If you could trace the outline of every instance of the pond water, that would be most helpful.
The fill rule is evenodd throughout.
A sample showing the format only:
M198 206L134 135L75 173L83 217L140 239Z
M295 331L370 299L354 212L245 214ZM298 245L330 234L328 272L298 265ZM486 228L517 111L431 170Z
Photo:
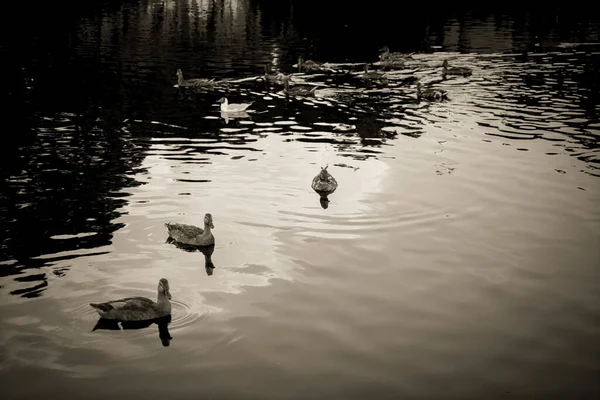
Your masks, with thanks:
M18 40L3 49L17 61L10 76L8 117L18 122L2 152L0 202L0 384L4 399L137 397L237 399L596 398L600 395L600 283L600 180L600 22L559 9L542 12L440 10L423 15L395 17L371 10L315 11L316 2L146 0L99 3L88 9L75 8L71 17L48 5L48 18L26 22ZM157 281L167 277L173 298L171 321L143 326L103 325L89 303L134 296L155 298ZM166 221L202 225L205 212L213 214L216 243L212 254L187 251L167 242ZM378 50L386 44L393 51L413 53L402 69L385 70L384 83L360 79L364 62L377 72ZM293 84L315 85L314 96L284 96L281 86L261 80L266 64L275 72L292 73ZM325 165L340 185L325 204L311 188L312 179ZM187 78L215 78L212 86L195 91L176 88L179 67ZM334 71L299 73L294 65L299 57L331 63ZM445 101L416 101L417 82L447 92ZM247 114L220 113L217 100L223 96L231 103L253 102ZM473 70L469 76L442 76L442 61Z

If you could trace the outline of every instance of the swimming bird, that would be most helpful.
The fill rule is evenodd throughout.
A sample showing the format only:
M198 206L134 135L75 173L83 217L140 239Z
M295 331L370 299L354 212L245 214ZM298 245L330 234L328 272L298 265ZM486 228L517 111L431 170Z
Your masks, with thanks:
M407 54L402 53L398 52L390 52L390 50L388 46L384 46L384 47L380 49L380 53L379 57L381 61L398 61L402 62L412 58L413 53Z
M302 72L302 70L309 71L321 70L323 64L319 62L317 62L310 60L304 60L303 56L301 54L298 58L298 68L299 72Z
M166 223L165 225L171 238L180 243L181 243L193 246L208 246L215 243L214 237L211 231L214 227L211 213L206 213L204 217L204 229L191 225L175 223Z
M472 74L472 70L470 68L466 67L448 67L448 61L444 59L443 64L443 73L442 71L443 76L449 75L453 75L468 76Z
M302 85L288 86L291 79L289 76L286 76L284 80L284 93L288 95L295 96L313 96L318 86L310 85Z
M150 299L143 297L132 297L101 303L89 303L95 309L101 318L112 320L129 321L142 321L155 319L164 317L171 314L171 304L169 300L172 298L170 293L168 280L162 277L158 284L158 290L157 303Z
M285 80L286 76L286 75L280 72L278 73L272 73L270 64L265 64L265 73L264 77L266 81L272 83L283 84Z
M220 99L219 98L218 103L221 103L220 110L223 112L239 112L244 111L253 104L253 102L249 103L242 103L234 104L236 103L229 104L227 99L228 98L224 97Z
M338 188L338 184L334 177L327 171L328 165L324 166L326 167L321 167L321 171L318 175L314 177L311 185L312 189L316 192L323 198L327 199L327 196L333 193Z
M181 87L194 87L205 86L210 84L215 80L213 79L205 79L195 78L186 80L183 78L183 74L180 68L179 70L178 68L176 76L178 77L178 86Z
M422 99L433 101L441 101L447 98L447 92L441 89L437 89L431 88L422 89L422 85L419 81L417 84L417 100L419 101Z

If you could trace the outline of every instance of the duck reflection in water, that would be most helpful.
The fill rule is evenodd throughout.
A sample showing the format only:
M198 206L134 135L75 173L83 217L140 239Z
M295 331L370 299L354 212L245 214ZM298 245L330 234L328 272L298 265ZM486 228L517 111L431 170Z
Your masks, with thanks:
M250 115L245 111L233 112L229 112L221 111L220 115L223 120L224 120L226 124L229 124L229 121L233 119L246 119L250 118Z
M170 341L173 339L169 332L168 326L171 321L172 315L167 316L150 320L140 321L127 321L113 320L102 318L98 320L92 331L101 330L138 330L147 328L154 324L158 326L159 335L162 345L166 347L170 345Z
M215 266L212 260L212 255L214 251L215 246L214 244L207 246L196 246L182 243L175 240L169 236L166 241L166 243L173 244L178 248L188 252L192 252L199 251L203 253L205 258L205 268L207 275L212 276Z

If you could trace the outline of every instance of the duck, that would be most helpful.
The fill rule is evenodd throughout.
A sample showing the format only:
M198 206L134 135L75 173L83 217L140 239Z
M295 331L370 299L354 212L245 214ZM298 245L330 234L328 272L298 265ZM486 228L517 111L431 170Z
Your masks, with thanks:
M333 193L338 188L338 184L334 177L327 171L328 165L324 166L326 167L321 167L321 171L313 179L311 186L312 189L319 194L322 198L327 199L327 196Z
M253 104L253 102L247 103L240 103L236 104L234 103L230 104L229 105L227 97L223 97L218 100L218 103L221 103L220 108L221 112L239 112L244 111Z
M380 53L379 57L381 61L398 61L403 62L409 59L412 59L412 54L414 53L406 54L398 52L390 52L390 50L388 46L384 46L384 47L380 49Z
M417 84L417 100L419 101L422 99L433 101L441 101L447 98L447 92L441 89L436 89L430 88L422 89L422 85L419 81Z
M170 301L172 297L170 292L168 279L163 278L159 280L157 302L155 302L148 298L142 297L132 297L100 303L90 303L90 305L102 318L110 320L129 321L146 321L165 317L171 314L171 305Z
M450 75L455 75L468 76L472 74L472 70L470 68L466 67L448 67L448 61L444 60L442 65L443 69L443 76Z
M385 78L385 74L383 73L378 72L374 71L369 71L368 68L368 64L364 64L364 73L359 77L364 80L380 80Z
M304 60L303 56L301 54L298 58L298 72L302 72L303 68L306 71L314 71L319 70L321 69L323 64L319 62L317 62L310 60Z
M210 213L206 213L204 217L204 229L191 225L175 223L165 223L170 238L180 243L193 246L209 246L215 243L214 237L211 231L214 227L212 216Z
M314 96L317 86L311 85L298 85L290 87L289 83L292 79L287 75L284 80L284 92L286 95L297 96Z
M182 69L177 69L177 73L176 75L178 78L178 87L194 87L205 86L210 84L215 80L213 79L203 79L197 78L189 79L187 80L183 78L183 74L181 70Z
M272 83L283 84L285 80L286 75L280 72L275 74L276 73L272 73L270 64L265 64L265 74L264 76L265 80Z

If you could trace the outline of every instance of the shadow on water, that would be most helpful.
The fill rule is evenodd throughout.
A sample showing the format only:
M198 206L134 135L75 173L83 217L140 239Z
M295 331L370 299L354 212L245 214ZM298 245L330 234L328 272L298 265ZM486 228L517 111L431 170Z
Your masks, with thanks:
M144 145L135 145L125 133L95 127L81 132L77 115L66 113L58 113L51 116L42 117L36 128L36 136L31 144L19 146L2 159L0 173L3 188L0 194L1 218L0 249L1 275L20 275L15 279L20 282L43 282L21 289L14 290L12 294L35 298L46 286L46 273L39 273L40 269L56 262L87 256L103 254L102 248L111 243L112 234L124 225L114 222L126 202L127 193L122 192L123 188L143 185L132 176L143 171L139 167L144 157ZM63 276L68 268L49 269L54 276Z
M139 330L149 328L151 325L156 324L158 328L159 338L163 346L168 347L172 338L169 331L168 326L171 321L172 317L171 315L153 320L141 321L124 321L112 320L101 318L97 321L92 331L101 330Z

